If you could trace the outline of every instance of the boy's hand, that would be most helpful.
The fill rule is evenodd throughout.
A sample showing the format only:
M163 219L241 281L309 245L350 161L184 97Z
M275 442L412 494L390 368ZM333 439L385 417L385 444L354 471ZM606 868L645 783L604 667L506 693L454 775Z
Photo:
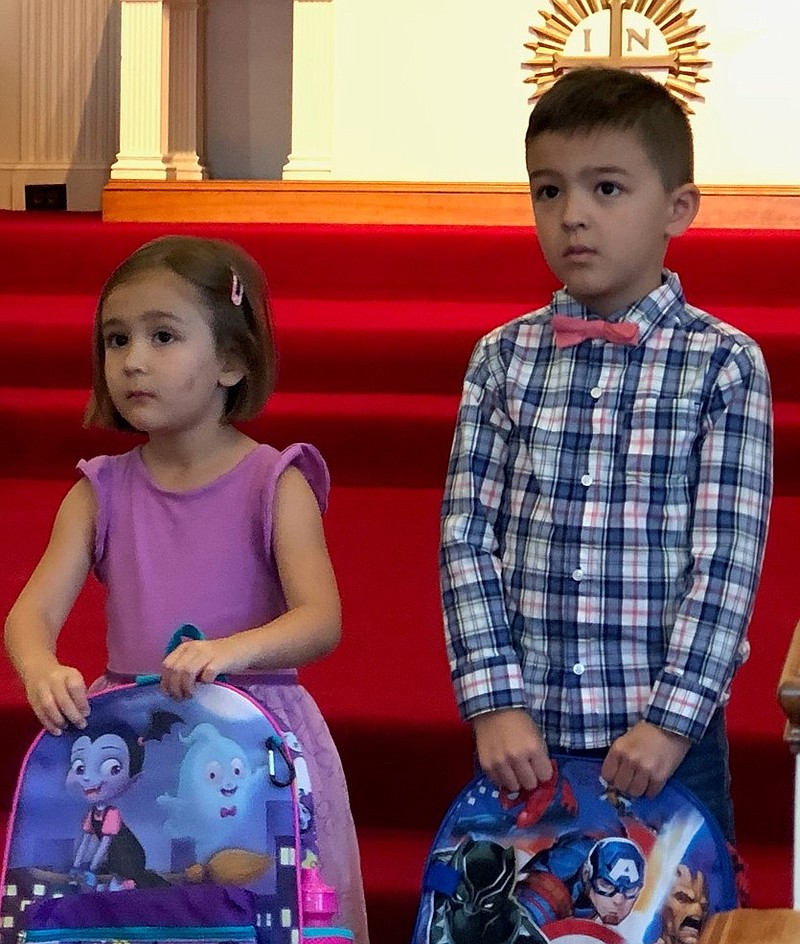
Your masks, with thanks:
M601 776L612 787L629 796L636 797L644 795L652 797L658 794L684 758L691 744L690 740L641 720L612 744L601 768Z
M45 729L51 734L60 735L65 727L70 723L81 729L86 726L86 720L90 711L85 682L80 672L75 668L56 663L43 668L26 673L24 679L27 698L37 717Z
M161 687L168 695L179 700L190 696L197 682L213 682L218 676L227 672L237 672L248 668L250 664L249 657L243 656L237 649L234 636L213 640L186 640L165 657L162 663Z
M479 762L482 769L497 786L513 793L522 790L534 790L541 782L546 782L552 777L552 767L545 742L530 716L522 709L503 709L476 716L472 719Z

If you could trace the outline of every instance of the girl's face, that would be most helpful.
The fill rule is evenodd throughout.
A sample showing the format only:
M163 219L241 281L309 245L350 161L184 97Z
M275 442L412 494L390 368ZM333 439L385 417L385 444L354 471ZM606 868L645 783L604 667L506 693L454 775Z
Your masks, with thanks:
M72 748L69 770L66 779L66 785L69 790L82 796L91 804L106 803L121 794L131 782L129 750L125 742L119 735L105 734L94 740L85 735L78 738Z
M242 380L245 372L234 365L223 364L218 355L210 324L211 314L205 309L194 287L170 270L156 268L114 288L104 302L101 313L101 328L105 353L105 379L114 406L132 427L148 434L177 433L220 423L224 412L227 389Z

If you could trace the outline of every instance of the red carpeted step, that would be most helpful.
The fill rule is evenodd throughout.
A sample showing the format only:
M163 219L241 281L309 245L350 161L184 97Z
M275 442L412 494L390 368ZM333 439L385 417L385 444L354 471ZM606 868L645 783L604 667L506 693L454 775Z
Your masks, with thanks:
M46 291L96 295L114 268L144 242L166 234L188 234L232 240L251 253L264 268L271 292L275 297L482 299L488 300L526 298L536 294L540 286L555 286L532 232L515 227L418 226L282 224L215 224L103 223L95 214L70 214L70 219L31 220L20 214L0 214L0 254L11 263L0 270L0 292L38 291L40 285L47 285Z
M129 448L132 438L79 427L89 381L88 337L96 295L112 267L144 241L171 230L218 236L242 243L265 267L271 285L281 366L278 394L252 428L256 437L279 445L302 438L317 443L330 462L334 484L325 527L343 600L344 640L331 657L301 671L340 744L362 847L373 940L393 944L407 941L416 911L419 877L431 836L447 806L471 772L471 736L454 709L443 642L436 565L439 503L457 398L467 357L476 338L495 325L542 303L554 286L530 231L514 228L247 225L102 224L96 216L65 214L47 222L41 215L0 214L0 380L0 426L7 479L0 482L0 516L6 538L0 564L0 610L7 610L45 544L53 515L81 456ZM786 905L791 855L792 760L781 741L783 721L773 695L791 629L799 613L794 546L800 523L797 470L800 466L800 373L796 369L800 329L800 284L795 263L800 232L696 231L671 243L667 264L679 271L690 300L755 337L765 350L777 403L777 487L764 573L750 629L752 657L737 675L728 714L739 836L751 868L755 907ZM7 662L0 662L0 723L8 762L0 772L0 807L11 797L11 779L36 727ZM91 677L101 671L102 592L90 580L61 636L66 656Z
M750 886L751 908L792 908L792 890L793 856L791 843L775 844L766 844L755 838L739 843L739 850L747 866Z
M278 393L272 397L260 418L242 427L256 439L281 447L298 440L314 443L327 459L335 483L345 485L380 483L393 486L436 487L444 482L458 402L458 395L323 393ZM10 444L3 473L12 476L68 477L80 458L124 451L141 439L133 435L81 427L88 391L19 387L0 387L0 440ZM775 404L775 494L796 494L799 484L795 470L800 467L800 401Z
M434 825L471 773L471 740L468 728L459 721L451 693L441 625L436 566L438 489L333 488L325 527L343 602L344 628L342 643L330 657L302 670L301 676L328 720L343 757L357 822L362 826L413 829ZM781 842L791 834L791 757L780 739L784 722L773 696L781 662L796 615L791 597L783 589L793 578L794 562L784 551L800 527L800 499L777 499L764 576L750 632L753 653L735 681L728 718L740 836L749 841ZM56 509L69 481L0 480L0 517L14 540L0 572L0 607L5 613L27 577L45 542ZM102 593L95 581L89 581L61 638L63 657L92 677L102 671ZM8 664L0 662L0 722L9 763L0 768L0 797L9 797L17 766L37 727ZM417 784L409 798L409 781Z
M371 938L378 944L407 944L411 938L419 902L424 865L434 834L433 830L372 830L359 830L359 841Z
M469 357L478 338L499 324L525 313L524 307L510 303L486 302L420 302L388 300L289 299L273 300L276 345L279 365L278 388L281 392L459 393ZM91 329L96 299L90 296L0 295L0 376L6 386L28 386L88 388L91 382ZM22 348L30 353L24 361L14 354Z
M335 483L345 485L379 483L412 487L440 485L444 480L458 400L454 396L373 394L279 393L272 397L265 412L256 420L242 427L255 438L282 448L295 440L314 443L327 459ZM10 445L3 473L12 476L68 477L79 458L125 451L142 438L100 429L83 429L80 422L89 393L79 390L0 387L0 438Z
M459 394L471 350L479 338L495 327L521 315L547 300L542 292L525 304L519 301L457 301L453 300L289 297L273 299L276 343L279 357L278 389L283 392L338 392ZM88 295L0 294L0 376L6 386L89 387L91 380L91 327L97 297ZM794 368L800 358L800 311L785 300L784 306L767 308L748 305L712 308L714 315L755 338L762 347L773 381L775 401L800 400L800 373ZM21 347L30 353L25 359L16 356Z
M0 272L0 292L29 292L46 283L47 291L96 294L113 268L143 242L168 233L186 233L234 240L253 254L264 267L275 297L468 299L511 300L526 305L556 284L544 262L531 227L493 227L386 225L103 223L98 214L65 214L60 217L0 212L0 253L7 263ZM748 299L764 307L791 304L798 297L797 254L798 230L727 230L694 228L670 243L666 264L679 272L691 302L702 307L745 305Z

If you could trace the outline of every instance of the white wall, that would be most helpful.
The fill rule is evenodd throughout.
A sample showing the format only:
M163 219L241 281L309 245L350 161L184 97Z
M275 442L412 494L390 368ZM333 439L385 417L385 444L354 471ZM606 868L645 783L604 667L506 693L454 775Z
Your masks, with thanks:
M339 0L330 0L334 10L332 114L333 148L330 179L493 181L525 181L521 143L530 107L522 62L531 54L523 47L548 0ZM69 182L72 207L78 195L81 208L99 207L105 166L115 160L118 53L113 29L119 0L0 0L0 208L15 205L25 181ZM712 68L707 71L706 102L696 105L697 180L701 184L762 185L800 185L796 143L800 135L800 83L797 78L800 7L798 0L683 0L682 11L697 10L691 22L705 24ZM209 0L207 163L214 177L277 180L291 148L292 0ZM69 154L49 156L37 170L23 150L31 130L22 127L21 103L32 80L26 69L23 9L56 17L69 7L86 19L86 42L56 95L52 81L42 92L39 116L46 129L72 121L74 127L62 131L62 141L71 142ZM88 70L85 57L95 55L94 67ZM115 125L98 130L98 120Z
M521 144L530 108L521 63L532 55L523 45L532 39L528 28L543 23L537 11L546 6L546 0L503 0L495 5L479 0L336 0L334 136L334 177L376 179L496 181L524 181ZM698 181L702 184L800 184L796 144L800 135L800 82L797 77L800 6L799 0L683 0L682 12L697 11L690 22L707 26L702 38L712 44L702 54L713 61L705 88L706 103L697 103L693 122L696 138Z
M797 75L800 62L800 2L796 0L702 0L696 3L684 1L683 7L697 7L696 19L707 24L706 33L712 44L707 51L713 63L705 89L706 103L697 106L693 124L697 145L697 178L703 184L773 184L800 185L800 161L797 156L800 137L800 80Z
M117 0L0 0L0 208L24 208L24 185L31 183L67 183L70 209L92 209L99 206L99 197L115 155L118 123L119 19L112 14Z

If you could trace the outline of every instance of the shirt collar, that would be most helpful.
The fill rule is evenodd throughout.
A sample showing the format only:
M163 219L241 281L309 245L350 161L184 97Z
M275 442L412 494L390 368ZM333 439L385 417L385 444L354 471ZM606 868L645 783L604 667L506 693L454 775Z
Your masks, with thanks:
M665 268L662 272L662 281L661 285L639 301L613 314L608 320L613 322L622 321L638 325L640 331L639 340L644 339L660 321L669 324L670 320L677 324L686 302L678 275ZM551 308L553 313L557 312L590 320L599 317L569 295L565 288L554 292Z

